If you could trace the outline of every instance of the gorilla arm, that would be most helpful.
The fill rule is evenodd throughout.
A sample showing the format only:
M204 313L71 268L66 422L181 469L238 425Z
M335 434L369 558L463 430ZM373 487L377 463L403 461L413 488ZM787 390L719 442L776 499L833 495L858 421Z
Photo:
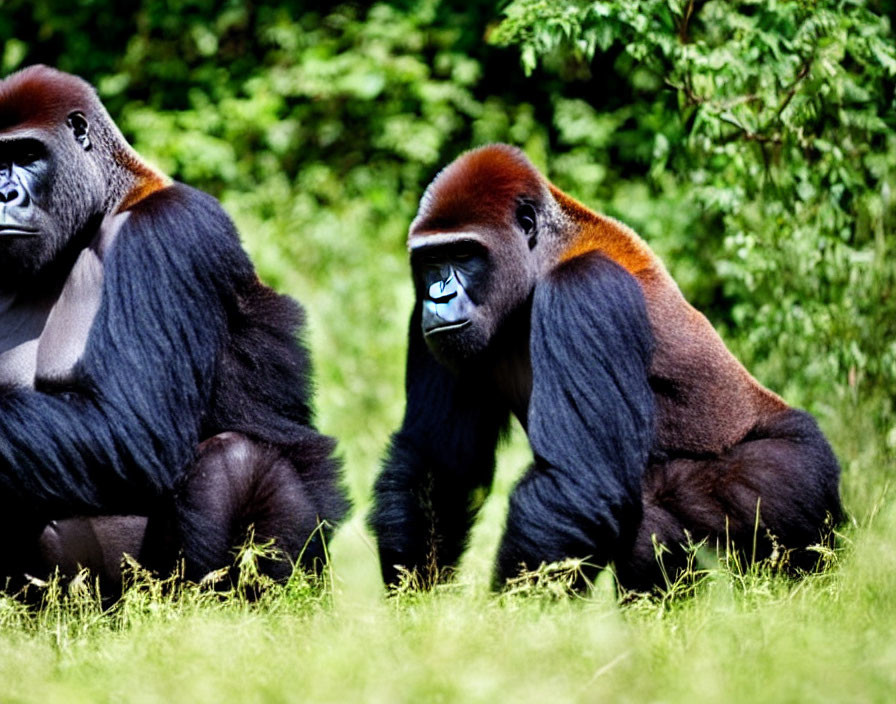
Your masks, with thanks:
M173 186L150 196L132 209L103 262L102 296L80 359L66 376L38 377L34 388L9 387L0 392L0 493L7 504L48 518L83 513L138 513L163 492L173 488L193 457L198 443L202 409L208 403L216 357L227 329L222 295L236 286L220 279L242 269L252 274L228 218L212 198L183 186Z
M506 529L497 558L496 587L517 574L521 567L532 570L541 564L570 557L585 558L601 568L635 535L641 513L641 479L646 465L654 431L654 403L647 377L653 343L642 294L634 278L613 262L594 252L576 257L555 268L536 286L532 314L531 350L533 386L528 414L528 433L536 461L512 492Z
M459 559L478 508L475 495L477 489L489 491L494 473L496 445L501 431L508 421L509 412L496 393L488 393L490 382L474 377L458 377L436 361L425 344L421 329L422 306L418 300L411 319L406 379L407 404L403 424L391 441L383 469L374 486L375 508L370 518L370 524L378 539L382 574L387 585L398 582L399 566L417 574L427 587L439 581L441 569L454 567Z

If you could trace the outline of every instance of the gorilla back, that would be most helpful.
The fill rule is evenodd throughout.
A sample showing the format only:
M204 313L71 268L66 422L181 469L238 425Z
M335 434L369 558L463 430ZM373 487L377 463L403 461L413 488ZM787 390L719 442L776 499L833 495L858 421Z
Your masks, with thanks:
M457 563L478 505L472 498L491 486L496 442L511 412L527 431L535 461L513 492L496 571L497 584L525 569L566 557L585 558L597 568L614 561L621 584L632 589L650 589L684 566L687 539L731 546L750 557L770 555L775 543L790 551L791 566L809 567L817 554L806 548L829 537L832 523L841 519L838 463L813 419L761 386L730 353L707 320L687 303L665 268L643 240L623 224L585 208L545 180L518 149L495 144L465 153L441 172L425 192L407 238L417 300L411 323L406 383L407 403L404 422L394 436L378 481L371 524L377 535L384 578L394 582L399 566L417 572L429 584ZM664 566L656 564L656 543L664 546Z
M172 181L145 163L126 142L89 85L79 78L37 65L0 81L0 515L14 546L0 564L0 573L11 577L56 566L91 566L115 580L123 548L166 570L183 554L190 578L230 564L230 552L252 524L257 539L273 539L287 557L309 567L322 560L325 528L340 520L347 509L330 440L313 429L310 407L309 358L296 338L304 319L299 305L261 285L228 217L214 198ZM291 571L289 560L270 564L269 571L280 578Z

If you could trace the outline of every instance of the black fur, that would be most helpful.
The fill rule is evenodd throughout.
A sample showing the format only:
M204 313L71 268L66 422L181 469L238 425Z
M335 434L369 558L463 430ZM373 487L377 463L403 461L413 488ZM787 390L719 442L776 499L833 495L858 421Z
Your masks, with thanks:
M653 437L654 400L648 381L652 339L641 290L632 277L619 266L597 254L587 254L559 266L536 286L532 313L531 356L533 385L528 414L528 434L536 461L512 493L506 531L498 554L497 579L500 584L524 567L530 569L569 557L585 558L598 567L612 560L621 543L631 541L641 516L641 480Z
M421 330L421 305L418 301L411 318L406 378L407 405L402 427L392 438L383 470L374 486L375 507L369 522L377 537L384 580L391 584L398 580L397 565L413 571L427 586L437 580L441 571L454 568L465 546L469 531L479 507L475 499L476 490L488 491L494 474L495 450L499 437L509 418L508 405L489 390L490 381L478 373L458 377L435 361L424 341Z
M178 491L189 475L201 441L225 430L243 433L258 443L281 448L307 488L320 518L337 522L348 508L337 481L337 465L330 457L334 443L311 427L307 355L294 339L303 318L298 305L260 285L233 226L214 198L183 185L172 185L136 204L104 259L103 298L83 355L70 379L37 379L36 389L7 388L0 392L0 493L7 508L25 507L38 522L78 514L150 514ZM193 538L202 542L202 524Z
M656 456L646 470L644 482L644 516L632 551L617 562L619 582L628 589L645 592L668 578L672 579L686 566L688 542L707 540L711 546L728 549L742 560L742 564L769 557L777 546L782 564L792 570L811 570L817 566L819 554L806 546L829 543L831 529L845 519L838 492L839 464L812 415L797 409L786 409L760 423L739 443L717 457ZM653 541L663 544L662 566L656 559Z
M406 381L407 405L403 426L393 438L383 470L375 485L375 507L369 523L378 537L383 574L387 584L397 580L396 564L417 572L426 586L439 578L443 569L454 567L462 552L477 506L470 502L477 487L487 491L493 477L495 445L508 416L508 400L501 398L492 374L496 360L514 344L530 345L532 384L527 427L536 462L513 492L507 526L498 558L497 579L501 581L516 574L522 565L530 567L566 557L586 557L603 566L621 545L632 541L640 515L640 484L653 433L653 395L647 377L652 341L642 295L635 281L621 267L598 255L585 255L558 268L537 285L521 339L502 330L477 368L469 365L456 375L434 361L420 334L420 303L412 316Z

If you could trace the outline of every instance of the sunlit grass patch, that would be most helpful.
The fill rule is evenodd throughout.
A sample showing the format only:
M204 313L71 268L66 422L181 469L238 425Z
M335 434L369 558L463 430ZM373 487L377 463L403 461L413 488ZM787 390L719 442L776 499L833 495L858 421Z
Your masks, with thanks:
M135 567L120 600L105 605L89 579L47 585L42 607L30 606L9 597L0 598L0 690L5 700L26 702L117 701L439 701L475 702L614 701L845 701L880 700L894 683L896 608L896 512L885 507L871 525L848 529L827 570L795 580L766 562L750 564L717 557L695 545L694 574L651 596L620 594L610 569L600 573L589 592L571 592L583 564L573 561L543 566L496 593L485 589L477 568L459 571L451 581L428 592L409 582L388 597L374 571L347 582L341 573L341 558L373 561L367 536L354 525L338 536L333 570L318 577L297 571L285 585L268 584L253 567L259 556L252 551L241 556L246 575L225 588L156 579Z

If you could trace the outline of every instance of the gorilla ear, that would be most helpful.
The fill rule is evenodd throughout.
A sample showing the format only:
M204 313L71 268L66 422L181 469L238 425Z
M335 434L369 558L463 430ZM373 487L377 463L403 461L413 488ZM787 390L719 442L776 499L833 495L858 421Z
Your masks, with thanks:
M83 113L79 111L75 111L68 115L66 123L72 131L75 138L85 151L89 151L92 146L89 136L89 122Z
M528 245L530 250L534 248L537 243L536 218L536 211L532 203L524 202L517 208L516 215L517 222L520 227L528 239Z

